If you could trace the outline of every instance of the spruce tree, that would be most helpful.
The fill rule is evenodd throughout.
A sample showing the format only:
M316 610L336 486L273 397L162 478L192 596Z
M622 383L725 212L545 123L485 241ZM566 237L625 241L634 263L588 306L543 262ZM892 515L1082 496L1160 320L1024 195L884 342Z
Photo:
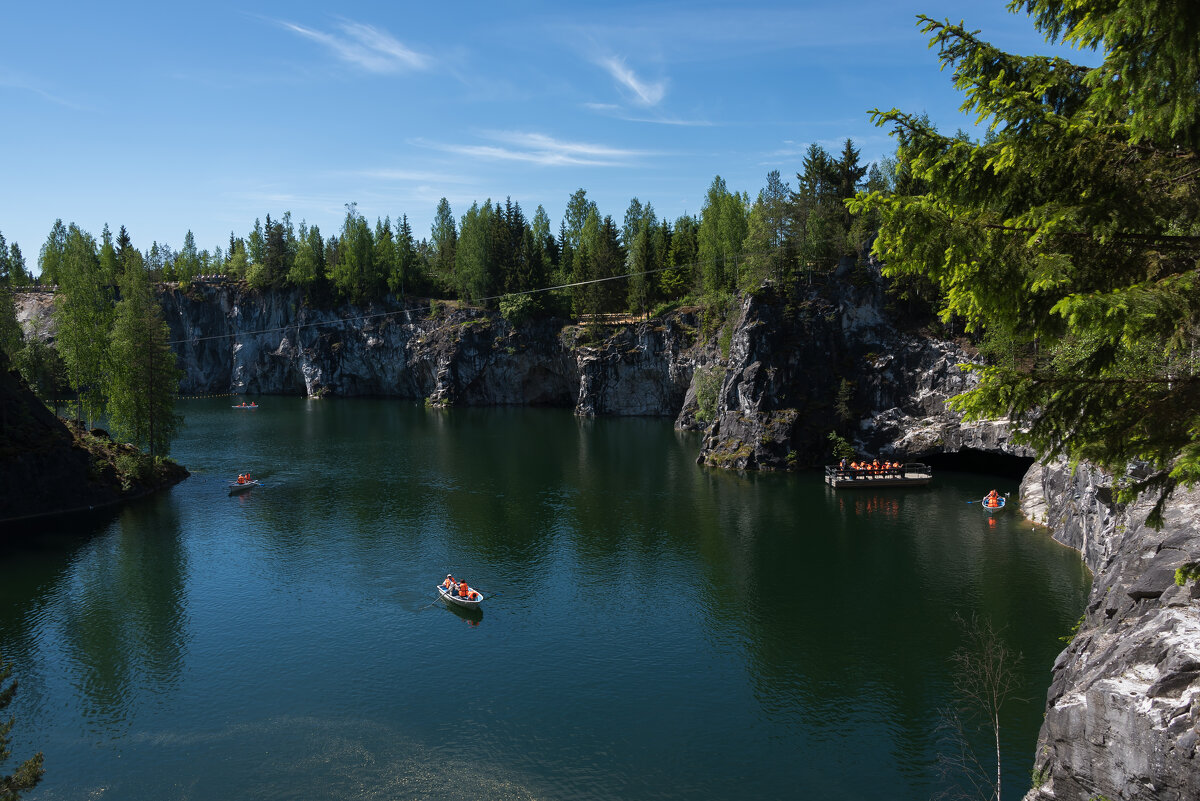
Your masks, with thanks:
M452 287L453 283L458 235L456 223L449 202L443 196L436 209L435 218L431 228L431 243L433 251L432 266L435 280L442 283L444 287Z
M940 135L921 118L901 111L874 112L878 124L891 126L902 145L897 155L908 174L908 192L875 192L852 204L858 210L879 210L884 220L875 248L891 276L925 275L941 287L941 315L1010 350L1012 355L980 370L980 386L956 399L956 406L972 418L1008 418L1019 436L1047 458L1059 455L1091 461L1117 474L1120 500L1152 488L1159 494L1149 522L1160 523L1163 503L1177 485L1200 481L1200 274L1195 256L1200 240L1200 112L1196 89L1200 68L1200 7L1163 0L1064 3L1059 0L1011 2L1010 10L1026 9L1048 38L1102 51L1101 66L1089 69L1055 57L1020 57L995 48L961 25L918 18L966 98L962 107L991 126L982 144Z

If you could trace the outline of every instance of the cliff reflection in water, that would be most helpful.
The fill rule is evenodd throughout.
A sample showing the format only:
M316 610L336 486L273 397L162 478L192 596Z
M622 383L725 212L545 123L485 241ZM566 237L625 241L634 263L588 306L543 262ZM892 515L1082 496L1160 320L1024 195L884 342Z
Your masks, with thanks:
M188 798L401 796L406 776L455 784L439 765L461 766L464 776L501 775L516 796L576 799L721 797L926 798L933 792L938 708L950 702L947 658L959 643L953 612L987 614L1026 655L1023 697L1004 733L1011 776L1026 776L1057 639L1078 618L1087 584L1076 555L1003 515L991 527L973 504L989 479L944 473L926 490L830 493L816 474L736 474L695 465L698 439L655 419L579 419L562 410L436 409L395 401L270 399L253 415L230 415L226 400L191 402L176 454L194 476L168 494L126 510L68 553L47 553L39 582L14 581L0 562L0 650L14 649L26 696L17 698L21 725L47 739L48 789L52 797L82 797L102 786L127 799ZM459 617L434 603L434 583L449 570L490 594L482 616ZM266 484L234 499L225 493L227 477L249 470ZM197 752L224 766L218 778L196 761ZM656 721L687 735L665 737Z

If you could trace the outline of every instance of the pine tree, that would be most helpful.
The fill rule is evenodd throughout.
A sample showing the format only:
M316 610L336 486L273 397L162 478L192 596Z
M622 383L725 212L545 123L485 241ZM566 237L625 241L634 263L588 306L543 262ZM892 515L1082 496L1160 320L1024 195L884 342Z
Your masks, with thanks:
M125 227L122 225L116 237L115 244L115 254L119 267L119 271L128 267L132 254L137 253L136 249L133 247L130 236Z
M389 289L393 292L398 292L402 297L421 283L420 270L420 261L417 247L414 241L411 225L406 214L401 217L396 236L396 259L395 270L388 280Z
M884 219L875 248L891 276L925 275L940 286L943 319L957 319L983 340L1006 343L1013 356L980 370L980 386L955 401L970 418L1009 418L1017 435L1044 455L1090 460L1120 476L1118 498L1127 501L1148 488L1159 491L1149 522L1160 523L1162 507L1175 486L1200 481L1200 276L1195 255L1200 235L1200 109L1195 88L1200 70L1200 7L1161 0L1064 3L1059 0L1030 0L1009 5L1028 10L1048 38L1103 50L1101 66L1086 69L1059 58L1017 56L1000 51L960 25L919 18L965 97L963 108L989 123L991 132L981 144L940 135L919 117L896 110L875 113L877 123L891 126L900 141L911 194L876 192L852 204L856 210L879 210Z
M183 246L177 258L176 273L177 280L188 282L201 273L200 259L193 232L189 229L185 235Z
M681 298L692 288L696 281L698 250L698 221L694 216L684 215L677 219L671 233L667 269L664 273L661 283L664 292L671 298Z
M10 279L13 286L24 286L30 284L32 279L26 268L25 260L18 243L14 241L10 246L9 255L9 263Z
M454 286L453 279L455 264L458 235L456 223L447 199L442 197L437 207L434 221L431 227L432 267L435 279L448 288Z

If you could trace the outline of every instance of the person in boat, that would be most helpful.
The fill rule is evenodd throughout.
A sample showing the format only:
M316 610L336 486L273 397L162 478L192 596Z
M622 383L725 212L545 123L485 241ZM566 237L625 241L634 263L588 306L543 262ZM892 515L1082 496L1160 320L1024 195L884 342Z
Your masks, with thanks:
M992 489L985 498L985 505L989 507L998 507L1000 504L999 496L996 490Z
M237 481L238 484L245 484L248 479L248 474L239 474Z
M447 574L446 578L442 585L446 590L452 593L456 592L457 583L451 574Z

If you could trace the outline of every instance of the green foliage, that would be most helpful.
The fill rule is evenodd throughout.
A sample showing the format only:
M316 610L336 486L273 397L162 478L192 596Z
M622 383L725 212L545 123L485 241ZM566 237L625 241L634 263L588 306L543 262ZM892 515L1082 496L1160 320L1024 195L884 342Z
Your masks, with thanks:
M137 483L145 480L151 473L150 466L153 460L144 454L136 453L122 452L115 458L115 465L123 492L128 491Z
M514 327L518 327L529 320L535 317L540 310L540 305L535 297L526 294L522 295L507 294L500 297L498 304L501 316Z
M1107 4L1065 4L1057 0L1031 0L1009 6L1029 8L1043 32L1104 51L1103 64L1092 70L1052 57L1021 57L1001 52L960 26L921 17L922 26L966 97L962 107L991 125L983 143L940 135L923 119L896 110L874 113L878 125L890 125L900 141L898 160L906 177L904 191L863 194L849 205L856 213L879 213L883 223L874 248L892 278L923 277L938 286L941 319L961 321L968 332L982 333L995 361L979 370L979 386L954 401L968 418L1009 418L1024 440L1046 457L1086 459L1121 476L1118 500L1127 501L1150 489L1159 496L1147 522L1160 526L1163 505L1175 487L1200 481L1200 274L1194 252L1200 241L1200 184L1194 164L1200 157L1200 117L1194 79L1200 72L1200 9L1186 4L1116 0ZM1138 463L1151 467L1148 479L1125 472Z
M36 787L44 774L43 756L41 751L19 765L13 773L8 775L0 774L0 801L18 801L22 793ZM11 665L0 660L0 713L10 705L18 685L16 681L5 686L12 674ZM0 720L0 769L11 756L10 735L16 721L11 718L6 721Z
M118 437L148 451L152 455L166 456L181 421L173 410L180 376L174 353L169 346L169 332L156 299L144 272L131 269L122 278L122 299L117 305L110 343L112 362L107 384L109 424Z
M8 357L10 361L15 362L24 344L24 337L16 314L15 297L10 287L4 281L0 281L0 351Z
M1073 642L1086 618L1086 613L1079 618L1066 635L1059 637L1059 640L1067 644Z
M79 416L86 421L93 420L103 407L108 363L108 333L112 323L112 289L103 281L95 239L72 223L66 231L62 258L57 267L59 290L55 297L53 316L56 326L56 345L65 365L68 382L79 398ZM49 240L44 250L49 250L52 244Z
M492 294L496 284L490 257L490 232L493 210L490 199L481 206L477 203L473 204L463 216L455 253L454 283L460 298L477 301Z
M728 318L726 324L722 327L718 336L718 346L722 360L728 360L731 349L733 330L734 327Z
M1187 582L1192 581L1200 580L1200 562L1190 562L1176 569L1174 577L1175 583L1179 586L1185 586Z
M694 382L696 387L697 419L706 422L710 422L715 419L719 395L723 380L724 372L719 366L715 365L704 368L698 369L694 377Z
M852 445L842 436L835 431L831 431L826 434L831 450L830 452L833 459L839 461L843 458L854 458L856 453Z
M699 228L697 232L698 254L702 284L705 294L716 295L724 293L736 287L743 259L743 248L748 230L748 219L750 208L748 196L727 190L725 180L716 175L708 191L702 208Z
M854 417L852 406L854 391L854 384L847 379L843 378L840 383L834 406L836 412L841 422L846 423L850 421Z
M43 403L61 398L67 385L65 366L57 350L37 337L30 337L24 341L23 345L13 358L13 364L32 391Z
M857 455L853 446L842 436L832 431L827 434L827 439L830 441L832 458L836 461L843 459L854 459Z

